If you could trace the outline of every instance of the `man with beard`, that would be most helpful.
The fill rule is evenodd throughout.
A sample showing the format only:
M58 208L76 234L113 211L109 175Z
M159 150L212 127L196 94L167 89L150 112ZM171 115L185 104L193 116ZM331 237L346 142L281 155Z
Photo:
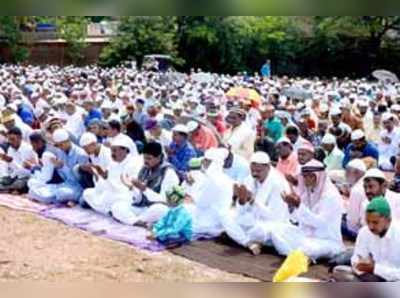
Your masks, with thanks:
M269 156L263 152L255 152L251 159L251 175L245 179L243 184L234 184L234 194L237 198L236 207L236 214L233 218L229 217L224 221L224 227L227 234L235 241L239 244L247 248L255 255L260 254L262 246L269 240L267 235L270 228L273 228L275 222L289 223L289 210L282 198L281 194L289 191L290 187L283 175L271 166Z
M365 163L360 159L353 159L347 166L345 174L347 183L338 188L339 190L344 197L348 198L348 203L347 212L342 223L342 234L348 237L355 239L359 230L361 227L360 214L363 202L366 200L366 197L363 185L363 178L367 170Z
M226 118L226 122L230 125L230 129L226 132L225 139L226 143L230 146L233 153L240 155L248 160L254 151L255 138L256 136L249 126L245 123L246 115L244 110L238 109L232 109L229 113Z
M112 160L105 172L97 172L98 180L93 188L89 188L84 191L82 196L85 203L87 203L91 208L100 213L106 215L110 214L111 208L116 202L121 201L131 202L132 194L130 190L122 183L121 176L137 177L141 164L140 157L130 155L130 142L125 138L120 138L116 137L111 144L111 152Z
M363 226L365 225L365 212L367 205L373 198L378 197L384 197L388 202L390 206L393 220L400 220L400 195L388 189L388 183L384 173L380 170L375 168L367 171L363 179L365 194L368 200L364 200L362 205L361 212L359 215L360 220Z
M357 239L352 259L351 258L352 271L347 268L335 268L336 281L344 281L379 282L395 282L400 280L400 258L398 252L398 248L400 244L400 228L397 223L393 220L390 205L383 197L375 197L368 205L365 213L367 225L361 229ZM346 272L348 273L343 275L343 271Z
M133 193L130 200L125 200L117 202L112 206L111 211L114 218L123 223L129 225L146 225L155 223L160 219L168 212L168 208L166 204L166 193L175 187L179 185L179 179L171 164L166 162L162 147L158 142L149 142L144 147L143 151L144 161L144 165L141 169L137 177L130 178L126 175L121 176L121 180Z
M36 200L47 203L55 203L62 204L67 203L70 207L80 200L82 192L82 188L79 182L78 168L80 164L84 164L87 162L88 158L83 149L72 143L68 131L59 127L52 133L52 140L55 146L58 150L54 150L54 156L50 157L50 160L62 181L61 183L52 183L52 181L46 182L43 186L30 189L30 196Z

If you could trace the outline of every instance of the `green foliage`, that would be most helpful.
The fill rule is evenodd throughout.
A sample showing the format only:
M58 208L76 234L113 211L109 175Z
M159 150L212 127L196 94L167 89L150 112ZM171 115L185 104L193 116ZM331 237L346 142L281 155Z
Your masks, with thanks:
M0 29L2 37L5 43L10 47L12 58L14 63L24 62L28 57L28 50L20 45L19 43L21 39L21 34L19 29L20 23L20 17L8 16L0 16Z
M57 27L57 31L60 38L64 39L67 43L67 54L73 64L77 64L81 61L84 56L84 50L88 45L85 41L87 35L87 31L88 19L81 17L68 16L64 17L56 17L55 23Z
M109 66L118 64L122 61L134 58L140 64L146 54L168 54L175 58L178 58L176 33L177 25L175 17L151 16L146 17L132 16L128 17L122 17L119 29L120 33L113 41L110 45L105 48L100 57L101 64Z

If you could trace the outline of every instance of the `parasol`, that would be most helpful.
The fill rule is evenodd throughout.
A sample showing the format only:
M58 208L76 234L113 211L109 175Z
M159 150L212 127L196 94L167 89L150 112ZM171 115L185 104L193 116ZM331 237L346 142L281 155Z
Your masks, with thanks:
M302 99L307 99L312 97L312 93L309 91L301 87L297 86L292 86L283 90L282 94L286 96L291 98Z
M256 90L248 88L238 87L234 87L229 90L226 94L227 97L235 97L241 100L248 100L252 102L257 104L261 103L261 97L259 93Z
M372 74L375 78L381 81L386 82L390 82L395 83L399 82L397 75L389 71L385 70L375 70Z
M212 74L208 73L200 72L201 73L196 73L191 76L192 80L199 83L208 83L213 81L214 79Z

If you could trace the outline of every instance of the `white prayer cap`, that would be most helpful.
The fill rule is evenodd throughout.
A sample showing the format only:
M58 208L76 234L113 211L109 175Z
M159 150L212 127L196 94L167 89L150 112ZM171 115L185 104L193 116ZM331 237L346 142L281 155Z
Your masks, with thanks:
M321 141L322 144L336 144L336 137L333 135L329 133L325 134Z
M112 142L111 146L114 147L122 147L127 149L130 150L131 144L129 141L129 137L126 138L126 137L117 136Z
M358 130L353 131L351 135L351 141L354 141L359 140L365 137L365 136L364 132L360 129L356 129Z
M269 164L270 162L270 158L268 154L264 152L259 151L252 154L250 161L251 163L264 164Z
M382 121L388 121L394 118L394 115L391 113L387 112L383 114L382 117Z
M81 147L83 147L93 143L97 143L97 139L95 135L93 133L87 132L81 136L80 141L79 143Z
M342 114L342 112L339 107L336 106L332 108L330 112L330 115L333 116L337 116Z
M187 134L189 133L188 128L187 129L186 125L181 124L177 124L177 125L173 127L172 131L175 132Z
M63 129L59 128L61 129L56 129L53 133L52 138L55 143L59 143L64 142L69 140L69 134L67 130Z
M364 173L367 171L367 168L365 163L360 159L353 159L347 164L346 168L348 169L350 168L358 170Z
M369 178L374 178L386 180L386 177L384 173L380 170L376 168L372 168L374 169L369 169L366 173L364 177L364 179Z
M196 121L191 121L189 122L188 122L186 126L187 126L187 128L188 132L192 132L196 130L199 126L199 123Z
M399 104L395 104L391 106L391 110L394 112L400 112L400 105Z
M281 138L277 140L276 145L283 143L287 143L291 145L292 145L292 144L289 138L285 137L281 137Z
M205 159L213 161L224 161L227 157L227 151L222 148L211 148L207 150L206 149L204 156Z
M325 113L329 111L329 106L326 104L321 104L319 110L321 111L319 112Z

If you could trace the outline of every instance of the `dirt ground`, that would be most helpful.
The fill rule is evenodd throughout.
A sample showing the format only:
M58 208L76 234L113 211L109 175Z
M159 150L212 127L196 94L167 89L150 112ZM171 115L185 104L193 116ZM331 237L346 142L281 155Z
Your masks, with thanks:
M43 219L35 215L0 207L0 281L30 281L34 280L47 281L121 281L125 282L180 281L198 282L253 281L248 278L216 270L174 255L168 252L152 253L134 248L130 246L91 235L50 220Z

